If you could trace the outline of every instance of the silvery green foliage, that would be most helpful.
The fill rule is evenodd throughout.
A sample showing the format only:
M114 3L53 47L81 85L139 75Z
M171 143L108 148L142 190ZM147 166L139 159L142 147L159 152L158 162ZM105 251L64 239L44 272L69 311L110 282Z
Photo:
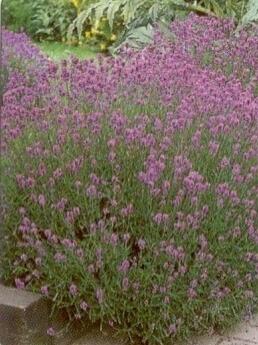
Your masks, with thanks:
M247 5L247 10L245 14L242 19L242 24L245 25L251 22L258 21L258 0L249 0L248 4Z
M109 50L111 54L115 54L119 52L124 46L129 46L134 49L140 49L147 45L153 41L153 36L156 28L166 36L169 40L172 35L171 31L169 28L170 22L176 18L183 17L189 12L186 8L184 1L180 0L174 0L173 2L165 1L158 1L154 2L152 6L146 12L146 9L140 9L143 11L139 11L139 15L128 25L113 46L111 46Z
M92 19L98 20L106 14L111 29L112 31L115 18L119 17L122 19L125 26L125 31L130 32L130 36L133 28L144 26L149 33L150 25L156 22L165 15L170 17L171 20L171 15L178 6L185 6L185 0L150 0L100 0L92 4L82 11L76 19L71 25L68 32L68 37L71 37L76 28L80 38L82 37L83 26L86 21ZM120 36L122 37L124 33Z
M76 30L81 40L84 26L87 21L96 20L100 20L103 16L107 17L111 31L116 20L122 21L124 25L124 29L119 36L117 40L110 50L112 53L117 52L120 48L126 44L134 48L140 48L152 41L154 25L167 25L176 17L186 14L190 12L195 12L210 16L223 17L230 17L240 24L245 24L257 20L258 16L258 0L207 0L203 1L173 0L98 0L95 2L87 5L80 13L74 22L70 25L68 33L68 38L72 37L74 31Z
M124 29L120 34L114 45L110 48L110 52L113 54L117 53L123 46L127 45L136 49L142 48L152 41L155 25L159 25L165 28L169 22L174 19L175 15L179 13L186 10L186 4L185 0L107 0L100 0L97 2L92 4L82 11L74 22L70 26L68 33L68 38L71 38L74 31L76 29L81 40L84 24L91 19L99 20L102 16L106 15L111 29L112 30L116 18L121 18L124 24Z
M79 14L75 21L71 25L68 32L68 37L70 37L75 29L76 28L78 32L80 39L82 36L83 26L85 22L94 16L95 20L99 20L103 15L107 15L110 27L112 30L115 16L119 13L123 17L125 24L128 24L134 17L137 10L144 2L146 0L101 0L95 3L94 3L89 6Z
M154 29L152 25L148 24L147 26L142 26L134 28L124 33L116 44L115 47L111 47L109 51L113 54L116 54L122 47L126 45L132 47L130 48L138 49L142 48L146 45L152 42L153 38Z

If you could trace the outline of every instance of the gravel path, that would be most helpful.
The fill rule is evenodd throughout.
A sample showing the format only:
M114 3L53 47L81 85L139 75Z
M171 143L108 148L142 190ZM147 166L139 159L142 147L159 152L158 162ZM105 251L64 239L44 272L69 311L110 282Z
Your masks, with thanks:
M234 330L223 336L217 336L207 337L191 343L188 345L258 345L258 314L255 318L247 322L244 322L240 325Z

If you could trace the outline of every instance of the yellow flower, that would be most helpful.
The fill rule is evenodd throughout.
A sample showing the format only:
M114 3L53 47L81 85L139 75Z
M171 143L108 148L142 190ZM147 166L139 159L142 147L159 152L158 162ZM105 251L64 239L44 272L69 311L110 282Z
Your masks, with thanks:
M92 27L91 30L91 34L94 35L101 33L100 32L100 31Z
M115 41L117 38L118 37L114 34L112 34L110 38L111 41Z
M95 24L93 25L96 30L98 28L100 23L99 20L97 20L93 23Z
M80 4L80 0L71 0L71 3L77 8L78 8Z
M92 37L91 36L91 31L86 31L85 33L85 37L88 38Z
M107 50L106 49L106 44L105 43L101 43L100 46L101 51Z

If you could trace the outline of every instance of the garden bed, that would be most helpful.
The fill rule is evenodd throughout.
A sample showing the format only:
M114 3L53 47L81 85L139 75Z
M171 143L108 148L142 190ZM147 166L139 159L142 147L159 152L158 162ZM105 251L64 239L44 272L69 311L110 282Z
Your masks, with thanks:
M75 58L56 64L45 59L25 36L4 31L5 48L4 61L8 75L2 111L2 166L6 173L4 179L4 228L6 239L3 262L5 280L19 288L39 292L52 299L56 308L65 308L70 318L79 320L86 315L94 322L98 321L133 339L138 337L152 345L171 343L213 330L228 328L248 312L257 308L258 288L258 141L257 57L258 39L256 28L243 30L233 35L234 22L190 15L186 21L175 21L171 26L171 34L166 36L156 32L155 42L140 52L125 49L118 58L99 56L96 61L80 61Z

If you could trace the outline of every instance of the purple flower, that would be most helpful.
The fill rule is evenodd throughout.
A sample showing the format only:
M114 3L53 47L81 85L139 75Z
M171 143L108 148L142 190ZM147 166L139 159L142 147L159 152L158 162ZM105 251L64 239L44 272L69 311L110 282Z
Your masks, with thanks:
M109 320L108 323L110 327L114 327L114 321L113 320Z
M125 243L126 245L128 243L131 237L132 236L128 233L127 233L123 235L123 240Z
M153 218L154 222L159 225L167 223L169 219L169 215L167 214L161 213L157 213Z
M118 272L125 273L123 274L127 273L130 267L130 263L126 258L125 261L124 259L118 267Z
M86 193L88 197L93 198L97 196L97 189L95 185L91 185L86 189Z
M144 250L146 246L146 241L142 239L139 239L137 243L140 250Z
M215 155L216 155L219 149L219 144L213 141L211 141L209 145L209 149L212 154Z
M127 291L129 287L129 281L128 277L124 277L122 281L122 289L125 291Z
M56 335L56 333L53 327L49 327L47 330L47 335L51 336L52 337Z
M177 326L174 322L173 324L169 325L168 330L168 334L169 336L174 335L177 331Z
M40 194L38 198L38 202L41 207L44 207L46 203L45 196L41 194Z
M41 266L42 264L42 259L39 257L38 256L35 260L35 262L37 266Z
M197 294L195 290L193 289L195 288L189 288L188 291L188 297L191 299L195 299L197 296Z
M25 215L26 213L26 209L24 207L20 207L22 208L19 208L19 212L21 215Z
M15 284L17 289L24 289L25 288L25 284L20 278L16 278L15 280Z
M69 287L69 292L73 297L77 295L78 291L78 289L76 285L72 283Z
M101 288L97 288L96 293L96 298L99 304L102 304L104 300L104 292Z
M84 301L83 300L80 304L80 308L84 311L87 311L89 307L87 303Z
M59 252L58 252L54 255L54 259L57 263L61 263L66 261L66 255L63 254Z
M121 209L121 214L123 217L127 217L133 213L133 206L130 202L127 207Z
M118 235L114 233L112 233L110 237L110 243L112 246L116 246L118 242Z
M42 286L41 289L41 293L46 296L48 296L49 293L48 286Z
M81 319L81 315L78 313L77 312L74 316L76 320L80 320Z

